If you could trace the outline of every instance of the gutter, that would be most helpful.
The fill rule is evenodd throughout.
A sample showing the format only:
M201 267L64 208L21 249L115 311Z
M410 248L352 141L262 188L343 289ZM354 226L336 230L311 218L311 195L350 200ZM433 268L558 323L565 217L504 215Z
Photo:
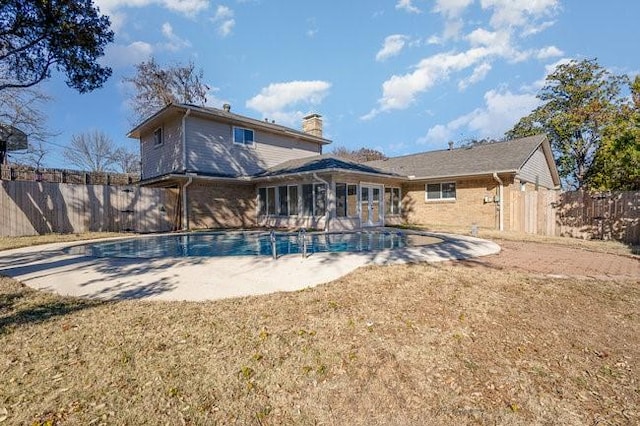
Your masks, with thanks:
M324 231L327 232L329 231L329 223L331 215L331 210L329 204L329 191L331 191L330 184L325 180L321 178L314 172L312 175L314 179L315 179L325 184L327 188L327 200L325 208L325 224Z
M433 176L417 177L414 175L405 176L408 181L417 181L428 180L433 181L446 179L463 178L473 177L490 176L494 176L494 180L497 173L504 174L518 173L518 170L511 169L513 170L503 170L495 172L483 172L466 174L448 175Z
M499 221L499 231L504 231L504 207L503 200L504 188L504 184L502 180L501 180L496 172L493 172L492 177L497 181L499 185L498 190L498 203L499 209L498 207Z

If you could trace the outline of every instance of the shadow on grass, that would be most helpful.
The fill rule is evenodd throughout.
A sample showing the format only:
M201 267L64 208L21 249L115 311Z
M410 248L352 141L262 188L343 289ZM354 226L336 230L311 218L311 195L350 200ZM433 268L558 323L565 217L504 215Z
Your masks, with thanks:
M7 333L13 328L27 325L40 323L78 311L99 306L108 302L62 297L44 293L34 290L7 278L0 277L0 335Z

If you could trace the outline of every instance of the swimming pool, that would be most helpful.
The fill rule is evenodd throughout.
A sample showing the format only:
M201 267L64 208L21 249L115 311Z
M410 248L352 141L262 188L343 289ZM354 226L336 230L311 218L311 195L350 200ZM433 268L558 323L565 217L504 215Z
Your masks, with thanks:
M304 249L303 244L303 236L306 243L306 254L325 252L368 252L440 243L441 239L423 234L401 232L397 230L366 231L335 233L285 233L249 232L204 232L150 236L76 246L68 249L69 253L97 257L142 258L183 257L254 256L272 256L272 236L274 239L277 256L302 253Z

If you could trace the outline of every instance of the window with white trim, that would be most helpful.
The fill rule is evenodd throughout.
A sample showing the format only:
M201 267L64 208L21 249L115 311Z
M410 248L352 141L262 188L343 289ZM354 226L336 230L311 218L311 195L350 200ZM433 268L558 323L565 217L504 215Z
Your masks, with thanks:
M154 140L153 146L156 147L162 146L164 141L163 138L163 132L161 127L155 130L153 134L153 142Z
M450 200L456 200L456 182L444 182L440 183L426 184L425 191L425 201Z
M253 130L240 127L235 127L234 125L233 130L233 143L248 146L253 146L255 141L254 134Z
M401 206L400 188L396 187L385 187L385 211L387 215L399 215Z
M340 183L336 183L336 215L339 217L357 217L357 185L353 184Z
M276 187L268 187L264 188L258 188L258 214L261 216L266 216L264 215L272 216L276 215Z

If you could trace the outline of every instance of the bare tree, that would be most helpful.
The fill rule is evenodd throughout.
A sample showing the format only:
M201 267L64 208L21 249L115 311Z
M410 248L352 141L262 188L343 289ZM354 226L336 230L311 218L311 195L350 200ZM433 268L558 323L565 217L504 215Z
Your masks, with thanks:
M119 172L126 173L140 173L141 169L141 158L139 152L135 152L130 149L120 147L116 149L113 153L113 157L116 167Z
M141 121L171 103L183 103L203 106L206 102L206 95L209 88L203 81L203 69L196 70L193 61L185 65L177 64L163 67L152 58L136 65L136 74L132 77L123 78L124 82L132 85L134 90L130 102L135 115L134 120Z
M357 150L350 150L345 147L341 146L333 149L332 154L338 157L343 158L347 160L358 162L364 162L378 160L382 160L387 158L382 152L369 148L364 147Z
M29 142L29 146L26 152L19 154L20 161L19 162L34 168L37 170L43 167L45 157L49 154L50 150L46 148L45 143L41 140Z
M108 135L100 131L94 131L89 133L83 133L72 136L72 140L65 150L65 155L69 163L82 170L88 171L103 172L115 170L116 163L114 155L115 150L113 141Z
M43 143L58 134L49 130L46 125L46 117L41 111L45 103L49 102L51 98L36 88L8 88L0 91L0 125L11 126L18 129L26 134L29 144L28 151L18 154L18 158L32 166L41 167L46 155L49 151L45 149ZM38 159L34 164L34 160Z

